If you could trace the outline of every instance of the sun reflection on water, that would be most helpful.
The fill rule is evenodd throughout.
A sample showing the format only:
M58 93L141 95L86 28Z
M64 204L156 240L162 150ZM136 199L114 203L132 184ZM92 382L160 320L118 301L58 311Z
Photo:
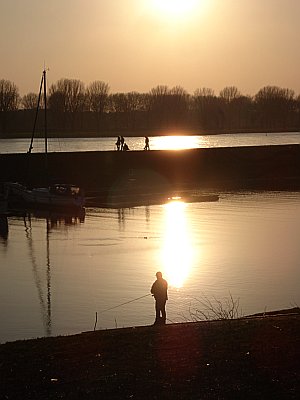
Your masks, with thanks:
M178 288L183 286L191 271L193 256L193 249L190 237L185 210L187 205L181 201L172 201L165 205L165 229L164 244L162 250L162 263L164 267L164 274L169 283L169 285Z
M169 135L167 136L161 136L154 138L157 140L155 141L153 149L158 148L156 149L169 150L179 150L190 149L199 147L199 140L199 136L174 135ZM200 142L204 141L203 137L200 137L201 138Z

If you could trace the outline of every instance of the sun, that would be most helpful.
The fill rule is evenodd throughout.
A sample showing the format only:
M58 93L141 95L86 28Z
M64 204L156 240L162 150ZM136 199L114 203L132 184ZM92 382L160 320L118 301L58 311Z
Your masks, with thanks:
M174 23L177 27L180 25L184 26L189 23L198 20L198 17L204 18L204 16L210 4L209 0L143 0L141 3L141 0L135 0L139 1L144 12L148 13L149 16L155 20L163 22L164 26L174 26Z
M200 0L152 0L153 6L154 9L163 14L170 17L181 17L185 15L191 14L196 8Z

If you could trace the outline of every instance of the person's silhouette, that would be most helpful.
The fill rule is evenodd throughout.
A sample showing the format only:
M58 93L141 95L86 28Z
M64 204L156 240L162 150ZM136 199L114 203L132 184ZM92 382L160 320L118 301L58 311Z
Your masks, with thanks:
M156 280L153 284L151 288L151 292L155 299L155 308L156 314L155 325L158 324L165 324L166 322L166 312L165 305L166 307L166 302L168 299L167 290L168 292L168 285L167 280L163 279L162 274L161 272L157 272L156 275Z
M116 144L115 142L117 149L118 152L120 150L121 142L121 138L119 135L117 138Z
M149 141L149 139L146 135L145 138L145 145L144 150L150 150Z
M123 136L121 136L120 139L120 149L122 152L123 149L123 145L124 147L125 140Z

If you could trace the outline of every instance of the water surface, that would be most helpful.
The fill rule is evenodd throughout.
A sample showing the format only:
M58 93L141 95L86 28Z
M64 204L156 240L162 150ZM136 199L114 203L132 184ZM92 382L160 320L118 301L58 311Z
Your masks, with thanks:
M230 294L236 299L240 298L240 307L244 314L286 308L300 303L300 251L299 247L300 227L300 192L243 192L239 193L221 193L218 202L189 203L173 202L163 205L144 206L127 209L87 209L84 220L38 216L8 217L8 233L2 217L0 233L0 342L42 336L76 333L93 329L96 310L98 314L97 329L151 324L154 319L154 306L152 297L148 296L110 311L105 310L147 294L155 278L156 271L161 270L169 283L169 300L167 304L168 322L179 322L190 317L191 310L198 306L194 299L204 297L226 302Z
M155 150L172 150L196 148L227 147L250 146L276 145L283 144L300 144L300 132L285 132L283 133L243 133L231 134L209 135L198 135L190 136L182 135L156 136L150 137L150 149ZM101 151L116 150L115 146L116 138L104 137L99 138L52 138L48 139L48 151L53 152ZM18 153L27 152L29 147L30 139L0 139L0 153ZM146 140L142 137L125 137L126 142L131 150L143 150ZM33 145L33 152L44 152L44 143L43 139L35 139Z

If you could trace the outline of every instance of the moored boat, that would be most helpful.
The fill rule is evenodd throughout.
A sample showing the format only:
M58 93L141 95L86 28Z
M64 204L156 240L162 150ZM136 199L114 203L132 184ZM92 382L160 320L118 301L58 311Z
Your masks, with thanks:
M8 202L9 206L29 206L35 208L61 209L65 211L84 208L85 202L85 198L83 190L76 185L67 183L46 184L45 187L32 188L30 184L30 174L29 169L31 152L33 148L33 142L37 117L40 106L42 91L44 95L44 128L45 150L45 182L49 182L49 176L47 154L48 150L47 141L47 106L46 83L46 70L44 70L42 76L33 130L30 144L28 152L28 165L27 178L28 184L13 182L4 183L5 190L4 191L8 198Z
M28 188L24 185L19 183L6 183L5 187L7 191L10 205L24 206L61 209L66 210L80 209L84 207L85 203L85 197L83 191L78 186L70 184L55 184L48 187L36 188Z

